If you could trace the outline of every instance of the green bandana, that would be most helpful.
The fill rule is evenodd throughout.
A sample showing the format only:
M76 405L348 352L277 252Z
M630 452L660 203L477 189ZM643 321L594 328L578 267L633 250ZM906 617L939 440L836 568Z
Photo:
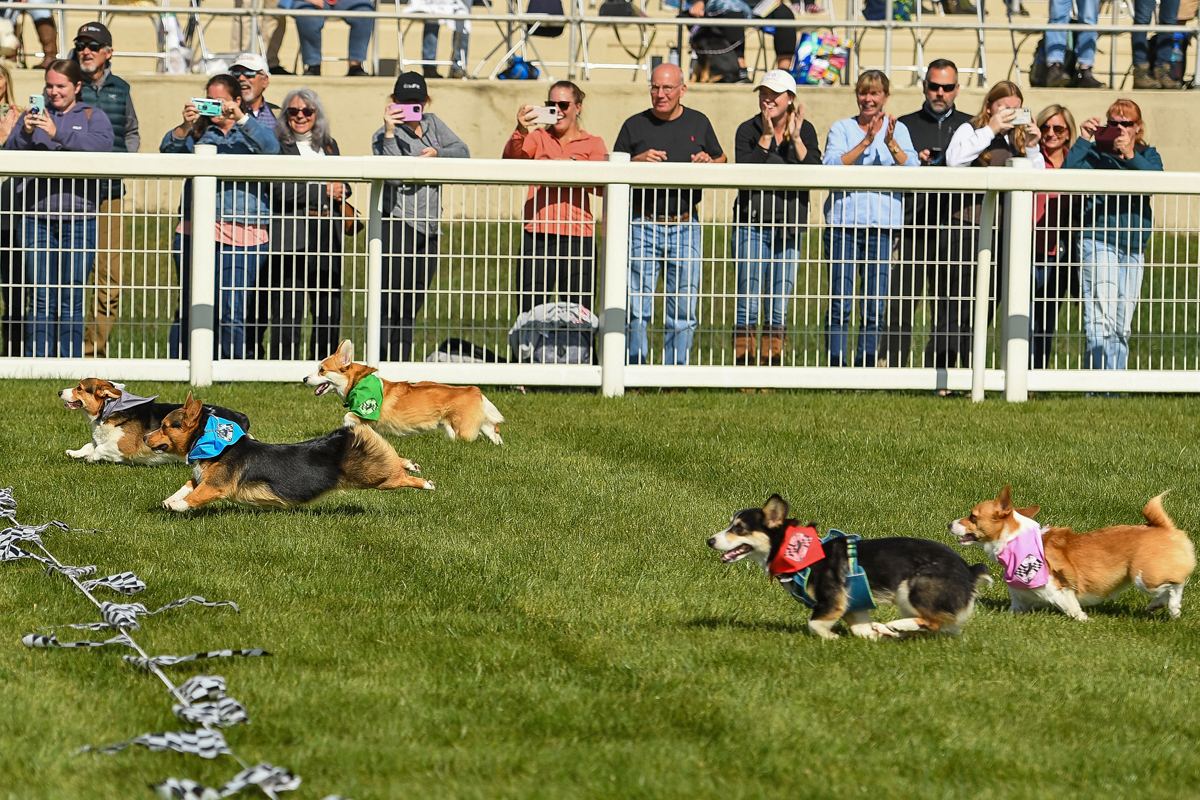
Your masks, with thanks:
M349 391L345 407L350 409L351 413L363 419L375 421L379 419L383 400L383 389L382 382L377 374L372 373L360 381Z

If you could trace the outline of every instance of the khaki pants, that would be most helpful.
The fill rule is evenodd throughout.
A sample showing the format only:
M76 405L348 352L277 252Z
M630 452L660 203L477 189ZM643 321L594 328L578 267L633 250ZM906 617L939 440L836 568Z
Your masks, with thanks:
M123 269L123 229L122 198L114 198L100 203L97 220L96 258L94 264L94 281L92 298L87 307L87 322L84 339L84 357L106 357L110 333L119 316L120 298Z
M269 67L279 67L279 51L283 42L286 29L286 19L281 17L272 17L264 16L259 18L259 30L261 38L266 44L266 57ZM252 26L250 18L246 17L234 17L232 21L231 49L237 52L257 52L257 42L251 42ZM260 7L266 9L278 9L278 0L262 0ZM235 7L243 8L254 4L254 0L234 0Z

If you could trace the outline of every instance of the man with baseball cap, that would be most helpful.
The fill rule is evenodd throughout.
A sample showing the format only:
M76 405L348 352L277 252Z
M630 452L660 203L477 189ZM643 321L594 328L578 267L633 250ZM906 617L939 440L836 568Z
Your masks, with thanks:
M281 109L276 105L265 101L263 95L270 82L270 71L266 60L256 53L246 52L240 54L230 68L230 72L239 82L246 112L257 121L274 128L276 114Z
M79 97L80 101L100 110L108 117L113 129L113 152L137 152L140 147L139 123L132 99L130 85L111 71L112 40L110 31L101 22L89 22L79 27L74 41L73 56L86 76ZM119 178L99 181L99 211L97 231L97 254L94 273L96 283L92 301L87 311L88 323L85 331L84 356L101 356L107 355L107 341L118 314L122 273L122 260L119 242L122 225L119 218L123 186ZM110 247L110 236L119 240Z

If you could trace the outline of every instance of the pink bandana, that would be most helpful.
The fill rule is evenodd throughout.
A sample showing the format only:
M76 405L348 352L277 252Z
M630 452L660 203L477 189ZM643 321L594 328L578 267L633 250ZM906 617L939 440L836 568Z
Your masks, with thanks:
M998 559L1004 570L1004 580L1009 586L1019 589L1035 589L1045 585L1049 578L1043 546L1042 531L1035 521L1022 518L1021 530L1015 538L1011 540L999 554Z

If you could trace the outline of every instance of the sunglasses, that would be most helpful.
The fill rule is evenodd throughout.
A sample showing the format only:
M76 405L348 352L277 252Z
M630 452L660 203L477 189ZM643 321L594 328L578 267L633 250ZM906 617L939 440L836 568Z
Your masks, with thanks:
M263 73L259 71L245 69L241 68L230 69L230 74L236 77L253 77Z
M289 107L286 114L290 117L297 117L301 116L308 118L315 115L315 110L311 108L299 108Z
M93 52L97 52L103 49L106 46L93 40L78 40L74 42L74 47L76 51L87 50Z
M940 90L945 93L950 93L957 87L957 83L943 84L927 81L926 82L926 90L930 92L936 92Z
M572 101L552 101L548 99L546 101L546 106L556 106L560 111L565 112L569 109Z
M1109 119L1107 123L1111 126L1116 126L1124 128L1130 128L1139 124L1135 121L1125 120L1113 120Z
M1040 129L1044 132L1053 133L1060 136L1067 134L1068 130L1067 126L1053 125L1042 125Z

